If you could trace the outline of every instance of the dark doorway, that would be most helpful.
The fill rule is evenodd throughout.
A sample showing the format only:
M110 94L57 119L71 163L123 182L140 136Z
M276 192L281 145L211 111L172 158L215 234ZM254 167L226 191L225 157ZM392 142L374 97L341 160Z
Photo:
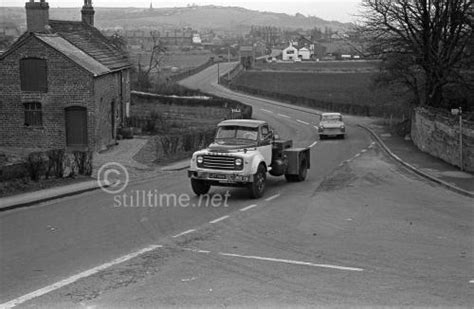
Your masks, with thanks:
M111 135L113 140L115 137L115 127L116 113L115 106L115 102L114 99L111 103Z
M87 109L83 107L73 106L75 107L69 107L65 109L66 115L66 143L67 147L79 148L83 148L87 147Z

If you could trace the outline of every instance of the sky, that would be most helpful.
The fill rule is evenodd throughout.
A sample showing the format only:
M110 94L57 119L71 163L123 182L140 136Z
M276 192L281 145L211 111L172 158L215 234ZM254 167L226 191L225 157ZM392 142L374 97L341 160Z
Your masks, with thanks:
M175 7L183 7L188 4L207 5L211 4L221 6L236 6L254 10L275 12L293 15L296 13L300 13L306 16L310 15L319 17L328 20L335 20L343 22L355 21L354 14L358 13L358 6L361 0L292 0L288 1L270 0L172 0L136 0L132 1L128 0L93 0L94 7L149 7L151 1L154 8ZM51 7L79 7L83 5L83 0L46 0ZM23 7L28 0L0 0L1 7L19 6ZM38 2L41 0L34 0Z

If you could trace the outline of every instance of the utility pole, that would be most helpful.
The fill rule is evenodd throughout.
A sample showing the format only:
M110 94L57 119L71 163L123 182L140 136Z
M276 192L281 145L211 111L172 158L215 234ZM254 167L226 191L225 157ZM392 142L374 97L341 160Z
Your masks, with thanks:
M463 131L462 114L462 107L459 107L459 118L460 136L460 168L462 172L463 170L463 134L462 129Z
M460 166L460 170L463 171L463 134L462 129L463 131L462 114L462 107L457 108L459 109L452 109L451 111L452 115L459 116L459 156L460 156L459 160Z

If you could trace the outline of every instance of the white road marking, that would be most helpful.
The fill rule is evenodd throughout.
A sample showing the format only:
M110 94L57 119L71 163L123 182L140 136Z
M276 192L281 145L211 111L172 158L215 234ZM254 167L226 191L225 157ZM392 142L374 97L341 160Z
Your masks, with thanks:
M319 130L319 127L317 126L312 126L317 130Z
M307 125L309 125L309 123L301 120L297 119L297 122Z
M355 271L361 272L364 269L359 268L340 266L336 265L322 264L317 264L309 262L300 261L283 259L254 256L249 256L236 254L224 253L220 252L217 254L224 256L233 257L237 257L241 258L259 260L266 261L277 262L296 265L316 267L324 268L328 268L340 270Z
M263 109L261 109L261 111L265 111L264 112L273 114L274 112L269 110Z
M312 148L317 145L318 142L317 141L315 142L308 147L311 148Z
M472 280L468 283L473 284L474 284L474 280Z
M186 235L187 234L197 231L195 229L191 229L189 230L188 230L179 234L178 234L174 236L171 237L175 238Z
M360 152L363 153L367 152L367 149L365 149Z
M278 116L285 118L286 118L290 119L292 117L282 114L278 114Z
M274 195L265 199L266 202L271 201L279 197L281 194L277 194L275 195Z
M361 156L360 152L359 154L357 154L353 157L356 158L358 157Z
M212 224L214 224L224 220L228 218L229 218L228 214L227 216L224 216L220 218L216 219L212 221L209 222Z
M252 204L254 205L251 205L241 209L239 210L243 212L249 210L258 206L257 204Z
M126 255L109 262L85 271L65 279L22 296L5 303L0 304L0 308L4 309L11 308L33 299L44 295L68 285L69 285L83 278L89 277L95 274L108 268L127 261L146 253L162 247L161 245L151 245L151 246L135 252Z
M212 251L202 250L190 248L183 248L183 250L195 252L200 253L205 253L207 254L211 252Z

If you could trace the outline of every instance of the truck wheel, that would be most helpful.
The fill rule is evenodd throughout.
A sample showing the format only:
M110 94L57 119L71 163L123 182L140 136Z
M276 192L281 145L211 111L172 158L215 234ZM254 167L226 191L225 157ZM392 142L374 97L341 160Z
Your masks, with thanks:
M305 180L307 176L307 163L306 158L302 159L301 161L298 175L295 175L295 181L296 181L300 182Z
M297 175L285 174L285 177L288 182L300 182L305 180L307 176L307 163L306 158L301 160L299 170Z
M202 195L207 194L209 191L211 186L207 183L204 181L196 179L191 179L191 185L194 193L199 196Z
M263 196L264 191L265 187L266 175L266 171L265 167L261 164L260 164L255 175L254 176L254 182L250 184L249 190L252 198L259 198Z

